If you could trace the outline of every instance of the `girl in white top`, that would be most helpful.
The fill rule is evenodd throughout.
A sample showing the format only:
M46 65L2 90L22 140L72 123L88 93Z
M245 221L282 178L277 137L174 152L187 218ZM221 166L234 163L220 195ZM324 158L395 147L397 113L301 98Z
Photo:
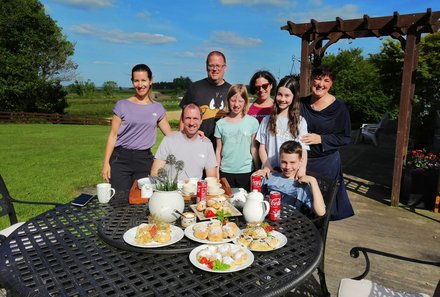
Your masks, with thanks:
M276 90L276 96L271 115L265 117L261 123L255 139L259 142L259 155L264 173L268 177L270 172L276 170L279 165L279 148L285 141L292 140L298 141L302 145L303 151L303 163L295 178L298 179L305 174L307 162L307 151L310 147L300 141L301 136L307 133L307 124L304 118L300 116L299 101L299 85L298 80L293 76L289 75L282 78Z

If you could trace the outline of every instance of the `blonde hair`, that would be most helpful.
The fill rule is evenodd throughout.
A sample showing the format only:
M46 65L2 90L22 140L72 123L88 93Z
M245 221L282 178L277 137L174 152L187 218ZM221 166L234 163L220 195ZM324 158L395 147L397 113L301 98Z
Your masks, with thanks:
M245 102L244 106L242 110L242 115L245 116L247 112L249 103L249 97L247 89L245 85L243 84L235 84L230 87L230 88L227 95L227 105L225 109L226 113L230 113L229 101L234 95L238 94L243 98Z

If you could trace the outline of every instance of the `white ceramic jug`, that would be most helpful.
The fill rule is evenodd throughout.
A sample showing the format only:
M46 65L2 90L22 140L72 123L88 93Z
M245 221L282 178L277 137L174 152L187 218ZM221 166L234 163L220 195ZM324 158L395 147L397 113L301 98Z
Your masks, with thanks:
M264 195L256 190L255 190L249 193L246 198L246 201L243 208L243 214L245 219L247 223L252 222L263 222L265 218L269 211L269 203L266 201L264 201Z
M184 200L181 194L177 191L155 191L149 201L149 212L163 220L165 222L171 223L177 220L181 216L174 211L176 210L181 213L182 213L184 209Z

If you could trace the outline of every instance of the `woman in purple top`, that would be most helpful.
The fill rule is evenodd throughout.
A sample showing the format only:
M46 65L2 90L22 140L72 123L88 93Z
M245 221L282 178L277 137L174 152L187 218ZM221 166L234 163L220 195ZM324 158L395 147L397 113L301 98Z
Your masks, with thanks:
M258 120L259 124L265 116L271 114L273 103L271 96L272 90L275 90L277 85L276 79L274 77L269 71L262 70L256 72L252 77L249 84L250 93L256 96L255 100L248 110L248 114L254 117Z
M149 175L153 160L153 156L150 149L156 143L156 130L158 126L165 135L173 133L166 117L166 111L161 104L152 100L152 73L149 67L144 64L139 64L133 67L131 80L136 94L130 98L118 101L114 107L111 128L106 144L105 155L101 174L104 179L112 184L116 191L129 190L135 180Z

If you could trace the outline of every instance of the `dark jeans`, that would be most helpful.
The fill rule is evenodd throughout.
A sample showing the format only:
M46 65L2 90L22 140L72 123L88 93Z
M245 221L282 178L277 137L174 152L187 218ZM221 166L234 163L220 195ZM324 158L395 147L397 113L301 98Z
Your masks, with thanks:
M239 174L227 173L220 171L220 178L225 177L227 180L231 188L243 188L247 191L251 191L250 190L251 181L250 180L252 172L248 173Z
M110 159L111 173L111 177L110 182L117 192L130 190L133 184L134 180L149 176L154 157L149 149L147 150L134 150L117 147L114 150Z

